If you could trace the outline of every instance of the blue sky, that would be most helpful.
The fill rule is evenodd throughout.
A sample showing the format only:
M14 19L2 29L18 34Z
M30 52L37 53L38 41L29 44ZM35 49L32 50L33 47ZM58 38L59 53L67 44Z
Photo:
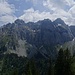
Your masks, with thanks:
M48 18L52 20L52 21L56 19L56 18L60 18L64 20L66 23L66 24L71 25L75 25L75 0L0 0L0 26L1 26L7 23L12 22L10 23L14 22L14 20L18 19L22 19L26 22L32 21L33 22L38 22L36 21L46 19Z

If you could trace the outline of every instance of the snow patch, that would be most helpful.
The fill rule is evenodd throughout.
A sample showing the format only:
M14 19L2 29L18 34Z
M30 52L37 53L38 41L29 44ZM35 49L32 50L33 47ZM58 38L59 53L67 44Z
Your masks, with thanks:
M61 26L61 24L58 24L58 26Z

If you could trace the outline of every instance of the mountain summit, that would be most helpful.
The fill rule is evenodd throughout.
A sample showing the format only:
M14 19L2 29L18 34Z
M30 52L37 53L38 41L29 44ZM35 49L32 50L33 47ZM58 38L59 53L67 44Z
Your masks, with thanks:
M35 23L32 22L26 23L22 20L17 19L14 23L10 24L12 23L10 23L0 28L0 52L3 53L15 53L19 55L20 56L24 56L29 58L34 57L39 57L37 56L41 55L45 58L49 58L50 57L54 58L56 56L57 52L55 48L55 46L62 44L64 44L64 43L72 40L73 38L73 36L69 27L70 26L67 26L64 22L64 21L59 18L57 19L53 22L51 20L47 19L39 21ZM58 26L58 24L64 25L62 26Z
M58 18L54 21L53 21L56 25L61 24L61 25L65 25L65 22L60 18Z

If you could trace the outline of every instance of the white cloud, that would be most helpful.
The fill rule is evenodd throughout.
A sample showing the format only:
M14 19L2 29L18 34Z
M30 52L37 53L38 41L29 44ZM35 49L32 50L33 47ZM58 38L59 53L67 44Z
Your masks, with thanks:
M66 23L70 25L71 24L75 24L74 19L75 21L75 15L74 17L75 13L74 10L75 12L75 1L73 0L57 0L59 1L55 0L42 0L42 4L43 4L42 8L45 7L50 11L45 11L41 12L38 10L34 10L34 8L29 8L31 9L24 10L24 14L19 17L19 19L22 19L26 22L32 21L35 22L39 20L47 19L48 18L52 20L55 20L56 18L60 18L64 20ZM9 22L13 22L16 18L15 14L14 16L15 10L15 9L14 5L9 4L6 0L0 0L0 24L5 24ZM35 4L38 3L37 0L24 0L27 1L31 1ZM38 5L38 6L40 10L39 3Z
M55 0L43 0L43 6L44 6L50 9L51 10L55 11L55 9L58 10L58 8L63 9L68 8L66 7L70 7L74 5L75 5L75 1L73 0L57 0L59 1Z
M9 22L13 22L16 18L15 14L14 16L15 10L15 9L14 5L7 4L9 3L5 0L1 0L0 3L0 26Z
M73 0L57 0L59 1L55 0L43 0L43 6L49 9L49 10L53 12L52 15L52 17L53 19L58 18L58 17L63 19L67 24L72 25L70 24L75 24L74 19L75 21L75 15L74 17L75 13L75 1Z
M75 5L75 1L73 0L62 0L64 1L66 5L71 6Z
M62 0L57 0L59 1L55 0L43 0L43 6L44 6L51 10L55 11L59 9L63 9L65 4L66 3Z
M14 12L12 9L14 8L6 2L0 2L0 15L6 14L10 14Z
M70 16L73 17L69 20L70 22L70 24L75 25L75 5L74 5L69 9L68 13L72 15Z
M73 16L71 17L75 17L75 4L74 6L70 8L68 12Z
M62 9L58 10L51 14L52 13L48 12L43 11L45 12L41 12L38 10L34 10L33 8L29 8L31 9L24 10L24 14L18 18L21 19L22 19L26 22L30 22L28 21L35 22L36 22L40 20L47 19L47 18L53 20L57 19L55 18L60 18L64 20L67 24L73 24L70 22L73 22L72 15L70 13L63 10ZM61 12L60 13L60 11L61 11Z
M14 22L15 19L17 19L14 15L10 16L12 15L4 15L6 16L2 16L0 20L3 24L9 23L10 21L10 23Z
M51 18L50 12L40 12L39 10L35 10L32 8L31 8L27 10L24 10L24 14L18 18L25 20L23 21L27 22L31 21L35 22L39 20L42 20L47 18Z

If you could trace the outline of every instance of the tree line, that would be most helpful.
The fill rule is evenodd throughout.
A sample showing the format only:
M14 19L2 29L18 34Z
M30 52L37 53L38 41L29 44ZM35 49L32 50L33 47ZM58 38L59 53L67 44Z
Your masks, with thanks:
M22 57L18 57L17 55L13 54L9 55L8 53L4 58L3 56L3 60L1 61L3 61L3 65L0 66L2 66L2 70L0 71L0 75L75 75L75 56L72 56L69 50L67 48L66 50L60 49L58 53L58 55L55 61L53 62L51 58L50 58L46 60L43 59L39 61L38 62L33 59L30 59L30 60L26 58Z

